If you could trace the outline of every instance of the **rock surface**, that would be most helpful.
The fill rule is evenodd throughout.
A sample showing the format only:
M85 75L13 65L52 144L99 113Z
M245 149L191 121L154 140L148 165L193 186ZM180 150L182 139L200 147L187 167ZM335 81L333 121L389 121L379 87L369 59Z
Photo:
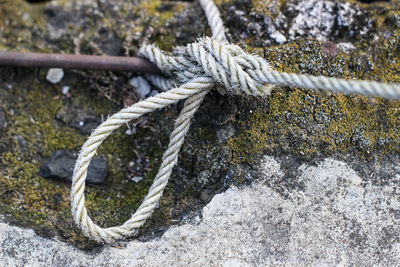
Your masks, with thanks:
M214 195L233 186L243 186L256 182L260 174L256 167L266 153L277 158L285 176L269 181L268 187L282 194L306 191L304 183L297 180L301 175L297 170L301 165L314 166L328 157L339 159L352 167L365 182L377 187L384 187L397 182L396 170L399 160L400 134L400 101L312 92L304 89L275 88L270 96L263 98L222 96L213 91L208 95L193 120L169 183L156 211L138 235L143 242L161 236L170 226L184 221L210 202ZM37 234L89 250L102 246L85 239L73 222L70 210L70 184L38 176L39 167L58 149L78 151L96 123L83 132L81 122L86 125L84 118L75 120L79 114L88 114L100 122L123 107L138 102L139 96L128 82L134 74L126 72L65 71L63 79L55 85L46 81L47 69L34 69L2 67L0 71L0 101L7 118L7 126L0 134L0 212L5 215L5 222L34 229ZM273 68L280 71L400 83L400 57L399 0L381 2L377 1L255 0L215 0L226 26L229 41L267 59ZM197 1L123 0L96 1L56 0L35 5L23 0L4 0L0 6L0 51L8 50L84 54L135 56L142 43L153 43L166 50L195 41L199 37L211 34L204 15ZM107 187L93 186L86 188L86 201L93 220L101 226L117 225L127 220L146 194L159 166L173 123L182 107L181 103L144 116L115 132L102 144L98 153L105 156L109 164ZM65 95L61 92L64 85L73 88Z
M258 174L253 184L239 188L233 187L222 193L215 196L199 215L178 226L172 227L159 238L143 242L137 240L119 244L124 248L106 247L101 251L85 253L56 240L45 239L36 235L32 230L23 229L0 223L0 261L7 266L33 265L38 266L155 266L266 266L270 265L279 266L395 266L400 260L400 200L398 193L399 180L384 186L375 186L369 181L369 177L362 177L346 163L330 158L320 161L316 165L302 164L295 169L295 176L282 168L288 160L265 156L261 164L257 169ZM288 190L284 192L273 182L284 178L295 180L302 184L303 189ZM400 173L397 169L396 177L400 177Z
M292 1L288 6L288 11L295 15L289 30L289 35L291 40L298 39L306 36L309 37L313 37L324 41L328 38L343 36L354 37L355 35L362 36L368 34L369 26L372 22L365 13L364 13L356 6L349 3L343 3L331 1L309 0L304 1Z

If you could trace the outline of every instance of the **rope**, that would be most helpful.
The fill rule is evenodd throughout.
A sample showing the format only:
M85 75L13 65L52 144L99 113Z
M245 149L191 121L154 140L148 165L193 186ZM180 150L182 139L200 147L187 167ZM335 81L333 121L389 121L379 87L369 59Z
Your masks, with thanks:
M157 205L174 167L178 159L178 155L193 116L199 107L209 90L216 89L222 94L257 95L269 95L274 85L294 87L301 87L318 90L329 90L336 93L376 96L392 99L400 99L400 84L386 84L370 81L346 80L321 76L312 76L300 74L291 74L274 71L264 59L258 56L248 54L238 46L228 44L219 11L212 0L198 0L204 10L213 34L213 38L204 37L184 47L177 47L171 55L162 51L154 45L146 45L141 48L140 54L158 66L169 78L156 75L145 76L152 84L164 92L128 107L113 115L99 126L91 135L82 148L74 169L71 196L72 212L76 223L81 227L84 234L89 237L100 242L110 243L137 234L137 231L151 215ZM169 145L162 158L162 163L150 189L143 201L132 217L120 226L102 228L94 223L88 215L85 205L84 189L88 166L101 143L115 130L128 122L154 110L166 107L186 98L184 107L175 123L175 127L171 134Z

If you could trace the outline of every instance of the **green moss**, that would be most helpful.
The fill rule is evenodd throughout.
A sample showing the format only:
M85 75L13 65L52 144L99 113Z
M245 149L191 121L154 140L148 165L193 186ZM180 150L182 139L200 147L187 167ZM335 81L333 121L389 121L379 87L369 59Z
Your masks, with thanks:
M13 221L22 223L40 232L60 235L68 241L72 241L82 248L89 248L94 245L81 235L72 222L69 200L70 184L43 178L38 175L39 168L52 153L59 149L69 149L78 150L87 137L59 122L55 118L58 111L68 100L61 95L58 86L52 87L37 81L31 84L21 83L14 87L13 91L6 95L3 107L8 113L8 127L1 137L0 142L8 144L10 150L2 153L1 162L2 174L0 174L0 212L10 215ZM108 226L120 224L129 218L147 192L154 176L152 171L142 182L137 184L126 180L126 168L129 160L135 158L135 139L125 134L123 128L111 136L100 149L98 153L107 155L109 168L109 174L106 186L88 186L86 190L86 204L93 218L99 225ZM80 84L74 83L73 90L75 104L79 105L86 109L94 110L104 115L114 112L119 108L107 100L102 99L82 88L76 87ZM161 156L161 147L156 143L150 142L147 151L157 158ZM143 129L138 129L137 138L152 134L151 130ZM16 140L16 136L21 136L27 141L27 147L22 147ZM151 166L155 170L157 164L153 162ZM28 80L35 80L32 75Z
M2 107L7 114L7 128L0 136L1 159L0 164L0 212L6 215L9 221L32 228L37 232L47 236L56 236L62 240L76 244L79 248L90 249L97 245L88 241L74 224L70 210L70 184L56 180L43 178L38 175L39 167L58 149L69 149L77 151L87 138L57 119L55 114L71 106L77 106L83 109L93 111L104 118L120 109L119 102L125 92L130 92L133 88L122 88L118 93L118 97L111 96L107 99L102 89L112 84L122 84L121 76L103 72L89 73L77 72L66 72L62 83L71 86L72 97L68 98L61 94L61 85L51 85L45 81L46 70L5 69L1 71ZM151 127L143 128L138 127L135 137L124 134L126 128L115 131L102 145L97 153L107 155L109 170L106 186L87 186L85 190L86 202L89 212L95 222L104 227L121 224L130 217L146 194L158 169L161 157L171 129L169 117L176 116L176 112L166 110L161 115L156 113L146 117L156 129L154 133ZM71 39L80 28L70 26L64 40L58 44L47 39L47 18L44 14L45 5L35 5L33 10L43 17L32 17L27 25L18 20L23 11L30 15L29 4L21 0L14 5L0 5L0 11L12 20L11 27L5 27L6 49L17 47L20 51L39 48L35 51L75 51ZM143 1L141 5L135 6L123 4L119 14L125 12L131 16L146 14L139 21L139 25L132 25L135 32L147 31L150 25L161 31L156 38L165 50L174 46L175 38L174 33L162 27L188 4L159 1ZM188 208L193 209L199 202L191 187L181 186L184 193L179 197L174 187L167 187L162 201L163 209L157 210L143 229L145 233L174 222L174 218ZM113 14L99 20L89 16L80 47L83 52L90 51L90 43L98 33L97 23L118 33L120 38L132 38L130 23L123 26L121 30L120 20L113 18ZM139 183L130 182L126 177L128 163L137 158L137 154L151 159L143 180ZM37 40L21 35L29 29L38 36ZM13 84L13 90L8 90L3 80ZM59 1L60 8L64 8L65 1ZM27 144L20 144L22 138ZM85 14L86 8L79 11ZM93 87L101 89L93 90L88 89ZM10 80L8 72L12 73Z
M302 90L295 90L286 93L278 92L274 93L269 100L272 109L267 112L256 110L249 117L249 121L242 124L242 130L240 135L229 140L228 144L231 148L236 162L251 162L257 154L268 151L285 152L298 154L308 158L312 158L321 154L332 154L336 152L349 152L354 150L367 158L372 151L389 152L397 152L400 136L398 130L399 122L396 118L400 105L398 101L389 103L385 100L380 99L372 101L363 97L330 96L325 99L316 96ZM319 119L318 116L325 116L331 119ZM386 118L381 112L388 114ZM366 144L358 144L362 141Z
M182 3L175 3L166 1L158 0L144 0L142 4L141 3L141 7L146 13L149 16L153 17L153 22L157 23L156 24L152 26L156 27L159 26L164 26L169 19L173 18L176 14L177 13L182 11L186 4Z
M2 18L0 21L0 27L2 30L2 37L3 39L0 46L0 49L26 52L30 51L45 52L51 51L50 46L43 38L40 33L47 33L47 19L44 15L44 11L46 7L46 3L31 4L27 1L23 0L15 0L17 1L5 0L0 5L0 14L2 14Z
M301 155L307 158L312 158L319 155L330 155L337 152L349 152L354 151L364 157L369 157L371 152L382 153L393 153L397 151L400 140L398 129L400 126L398 118L400 102L359 96L352 97L325 93L321 94L302 89L278 89L265 100L268 104L268 110L255 108L246 118L240 117L238 123L241 129L240 135L228 141L228 145L232 149L235 162L252 162L258 154L267 152L292 153ZM334 58L322 55L321 43L309 40L294 42L283 46L265 48L265 57L273 64L273 68L280 71L318 75L324 75L349 79L353 78L377 80L387 82L400 82L399 64L400 58L397 45L400 41L399 37L394 36L386 40L382 39L378 40L377 45L371 48L365 40L355 44L359 49L350 55L340 52Z
M174 20L176 15L183 10L186 4L182 3L172 2L157 0L144 0L141 5L141 11L145 11L148 15L150 19L149 24L152 27L159 33L154 41L160 48L167 51L172 49L176 44L176 39L175 32L165 28L167 24Z
M396 153L399 146L400 102L366 98L316 93L301 89L278 88L268 98L240 98L235 104L241 105L236 114L231 116L238 127L238 135L228 140L229 151L232 155L232 162L222 164L219 157L223 152L222 145L217 144L215 131L209 121L193 133L185 143L186 147L181 154L176 176L167 187L158 209L142 231L150 231L169 224L185 211L196 209L199 202L207 203L222 181L215 178L209 187L199 185L195 178L203 170L213 170L213 177L223 176L229 165L241 162L253 162L263 153L289 153L308 158L323 155L352 152L368 158L371 153ZM6 144L7 151L2 151L0 166L0 210L16 223L25 225L47 235L55 235L82 248L90 248L96 245L87 240L74 225L70 211L70 184L43 178L37 175L39 168L55 150L60 148L78 150L87 137L56 120L54 115L71 102L104 117L120 109L115 103L103 96L103 88L112 86L121 77L107 73L87 73L95 79L82 82L84 75L71 77L72 98L68 100L60 93L60 86L51 86L44 82L46 72L22 71L23 75L13 78L14 90L4 90L2 105L7 114L8 128L0 135L0 144ZM32 6L21 0L0 6L0 13L5 14L0 23L6 43L0 42L0 49L15 48L22 51L74 51L73 38L84 32L80 47L84 52L98 53L91 44L101 28L116 32L127 52L134 55L144 36L150 36L162 49L169 50L176 45L174 18L189 3L157 0L145 0L133 8L129 1L122 3L119 12L107 12L106 16L99 18L90 16L91 8L79 8L79 2L74 2L76 12L89 19L85 28L70 26L66 39L49 45L47 39L47 23L43 5ZM86 186L86 203L93 220L101 226L108 226L120 224L130 217L146 193L156 173L163 150L167 142L171 119L177 113L168 109L148 116L157 129L155 133L148 128L138 128L135 137L124 135L124 129L118 130L104 142L98 153L106 155L109 163L109 175L106 186ZM384 12L371 10L371 18L376 23L378 32L392 31L393 35L386 39L373 40L360 40L354 43L357 50L349 54L341 52L334 56L323 56L321 42L310 40L303 40L280 46L268 47L251 47L257 36L242 41L248 45L248 51L265 57L276 70L346 78L371 79L385 81L400 82L400 53L399 49L400 31L388 22L387 17L399 11L391 9ZM143 181L137 184L126 180L127 163L136 158L136 151L151 158L149 169ZM246 13L255 12L275 17L268 5L274 1L253 0ZM232 0L217 0L224 18ZM122 94L130 90L113 90L118 97L111 96L112 100L120 100ZM26 149L17 141L17 136L22 136L28 144ZM66 7L71 1L56 2L68 11ZM191 178L182 181L182 173ZM124 23L129 15L132 23ZM230 29L232 36L236 34L235 29ZM6 20L10 21L10 25L3 25ZM228 161L231 156L221 157ZM242 183L239 176L235 182ZM92 91L86 88L100 88ZM285 1L277 1L278 5Z
M309 159L321 155L331 155L338 152L354 152L366 158L372 153L397 153L400 140L398 132L399 122L397 118L400 102L380 99L369 99L365 97L353 97L312 92L302 89L277 88L271 96L258 100L264 105L255 105L250 101L253 113L247 112L237 117L236 123L239 127L239 135L229 140L228 145L232 151L233 162L254 162L262 153L285 153L296 154ZM388 5L379 3L372 5L353 1L369 14L377 32L391 32L391 36L373 41L367 38L353 41L357 49L347 54L338 49L335 55L324 55L323 43L313 40L299 40L283 45L261 48L252 46L256 37L252 37L245 40L249 52L260 55L267 59L275 70L293 73L303 73L351 79L367 79L388 82L400 82L400 47L400 30L391 23L391 16L398 13L396 1ZM263 1L253 0L251 8L253 12L274 17L274 8L270 3L275 2L279 5L286 1ZM223 4L230 1L221 0L217 3Z
M272 10L280 10L282 6L284 6L285 5L287 1L285 0L254 0L252 1L253 11L259 14L269 15L272 19L276 18L277 12L272 12Z

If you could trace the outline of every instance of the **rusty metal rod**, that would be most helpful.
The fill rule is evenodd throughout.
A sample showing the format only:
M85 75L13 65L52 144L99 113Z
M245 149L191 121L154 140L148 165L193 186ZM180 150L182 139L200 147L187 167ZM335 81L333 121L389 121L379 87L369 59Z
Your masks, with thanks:
M142 58L134 57L104 56L82 55L49 54L43 53L31 53L9 52L0 52L0 66L38 67L60 68L67 69L78 69L101 70L122 71L126 71L146 73L160 73L160 70L153 64L147 60Z

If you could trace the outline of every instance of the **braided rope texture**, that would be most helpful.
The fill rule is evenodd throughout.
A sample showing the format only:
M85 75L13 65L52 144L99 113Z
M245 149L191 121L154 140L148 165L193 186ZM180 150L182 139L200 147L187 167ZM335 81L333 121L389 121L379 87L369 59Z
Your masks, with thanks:
M104 122L93 132L80 151L73 173L71 193L71 203L74 220L81 228L83 233L90 238L102 243L111 243L135 235L137 231L151 215L162 195L164 189L172 172L173 167L177 163L178 155L193 116L208 92L215 85L215 81L208 75L195 75L188 73L186 78L182 75L173 79L167 79L158 75L146 76L152 83L164 92L128 107L113 115ZM122 225L108 228L103 228L95 224L89 216L85 204L84 190L88 167L99 146L113 131L130 121L154 110L165 107L183 99L187 99L183 108L175 123L175 127L170 137L169 145L162 158L162 163L149 191L139 207L129 220ZM219 11L212 0L198 0L205 12L210 26L212 30L214 39L222 42L226 42L225 32ZM169 68L166 62L170 57L164 56L159 49L150 46L142 51L148 51L152 57L167 74L172 74L174 68ZM188 63L181 56L182 63ZM182 85L176 87L180 80Z
M213 38L206 37L184 47L177 47L170 56L153 45L146 45L141 48L140 54L158 66L168 77L157 75L147 75L146 78L163 92L131 106L123 109L106 120L93 132L82 148L74 169L71 196L72 212L76 223L81 227L84 234L89 237L100 242L111 243L124 238L135 235L137 231L151 215L157 205L174 167L177 162L179 152L189 128L191 119L199 107L209 90L216 89L223 94L256 95L268 95L274 86L300 87L318 90L328 90L336 93L355 94L384 97L390 99L400 99L400 84L387 84L371 81L346 80L321 76L312 76L300 74L291 74L274 71L264 59L258 56L248 54L238 46L229 44L226 39L224 27L218 10L212 0L198 0L204 10L213 34ZM88 215L85 205L84 189L88 166L100 145L113 131L132 120L157 109L163 108L184 99L185 105L175 123L175 127L171 134L169 145L162 158L162 163L150 189L143 201L132 217L120 226L102 228L94 223Z

